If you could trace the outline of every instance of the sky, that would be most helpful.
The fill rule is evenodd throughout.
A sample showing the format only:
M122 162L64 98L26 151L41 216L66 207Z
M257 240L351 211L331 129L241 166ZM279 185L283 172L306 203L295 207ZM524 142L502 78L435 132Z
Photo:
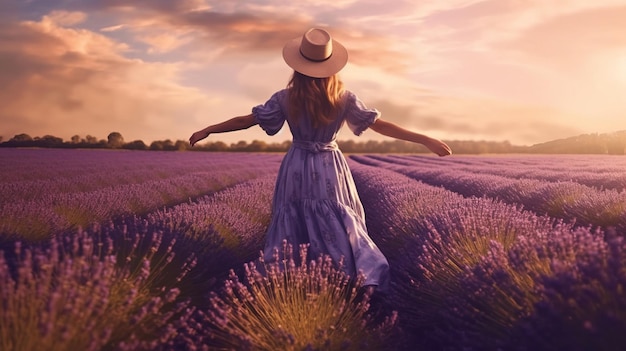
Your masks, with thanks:
M263 104L276 91L285 87L293 71L282 61L281 50L286 41L299 37L310 27L325 28L349 50L349 64L339 73L347 89L357 94L367 107L379 109L383 118L407 129L445 140L475 140L508 141L516 145L528 145L588 133L604 133L626 129L626 0L385 0L320 0L316 1L254 0L0 0L0 135L5 141L22 132L34 136L52 135L68 140L75 135L105 139L110 132L120 132L126 141L187 140L193 132L232 117L249 114L253 106ZM287 128L270 138L257 125L247 130L211 136L206 140L231 142L259 140L278 143L291 138ZM369 130L357 138L345 128L339 138L365 141L389 139Z

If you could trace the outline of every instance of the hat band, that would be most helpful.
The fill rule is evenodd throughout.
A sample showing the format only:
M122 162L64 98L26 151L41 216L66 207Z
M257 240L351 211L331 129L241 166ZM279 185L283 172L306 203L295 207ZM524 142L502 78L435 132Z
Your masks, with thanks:
M332 54L332 51L331 53L328 57L321 59L314 59L307 56L303 53L301 48L300 47L299 51L302 56L306 59L310 61L317 62L322 62L326 61L331 58Z

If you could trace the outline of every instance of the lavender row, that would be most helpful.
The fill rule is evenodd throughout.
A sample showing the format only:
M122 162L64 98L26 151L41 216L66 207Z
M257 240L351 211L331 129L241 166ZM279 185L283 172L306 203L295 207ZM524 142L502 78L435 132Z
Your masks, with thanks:
M177 287L181 289L181 295L192 299L194 306L205 306L208 302L208 294L219 286L227 277L229 270L256 256L263 247L264 234L270 219L271 199L276 173L269 173L258 178L246 181L234 186L189 202L161 209L140 217L134 216L117 220L110 226L112 233L134 232L145 233L153 232L166 233L177 242L176 250L178 257L196 257L198 264Z
M76 350L101 350L105 349L126 350L153 349L162 344L172 344L177 332L194 311L187 300L180 298L180 289L176 286L195 265L194 256L175 257L173 239L159 232L125 231L118 229L94 227L87 231L60 234L48 240L35 243L12 242L3 244L0 250L0 302L3 307L0 311L0 349L5 350L39 350L43 349ZM156 282L171 281L163 286Z
M189 153L177 153L179 158L173 158L171 153L121 152L104 152L100 150L57 150L65 153L51 155L57 157L64 156L70 160L57 159L56 167L52 165L47 150L13 150L18 151L38 151L23 158L31 163L39 158L47 161L34 168L39 180L3 182L0 186L5 191L0 207L3 216L0 222L0 232L6 236L20 236L35 239L45 237L53 233L118 216L146 213L160 207L177 203L227 187L277 169L281 158L275 155L238 154L234 157L226 154ZM16 165L15 170L3 171L8 177L21 172L19 154L14 154L11 162ZM93 163L101 165L105 169L93 170ZM68 173L66 168L73 169L75 173Z
M522 168L527 170L536 169L559 172L586 173L610 173L623 171L626 166L626 159L620 157L601 155L500 155L478 156L456 156L449 158L443 158L421 155L384 155L392 158L413 161L425 162L435 165L447 165L460 168L467 167L492 168L496 167L511 168Z
M389 259L392 275L390 297L400 312L399 322L409 340L408 345L420 345L425 349L503 349L520 350L543 349L585 349L591 345L598 345L599 349L613 349L626 341L621 332L626 326L626 315L621 312L626 304L621 286L626 283L626 248L621 233L593 231L587 228L579 228L488 198L465 198L444 189L427 185L392 171L351 161L351 166L366 213L368 228L372 237Z
M271 203L277 172L275 171L207 196L199 198L192 202L178 205L151 213L145 217L150 222L157 223L171 231L180 232L189 237L201 239L204 232L217 231L224 240L224 245L238 254L240 262L255 258L259 250L263 248L264 234L271 217Z
M49 239L31 243L5 241L0 248L0 305L7 307L0 311L0 345L2 349L30 350L55 347L86 350L115 349L125 350L144 349L158 350L179 349L194 349L200 346L189 343L200 333L208 338L212 331L212 324L198 324L192 316L209 306L209 294L220 287L231 268L240 266L243 261L260 250L264 232L270 217L270 201L276 175L275 171L190 202L159 210L144 216L132 216L113 220L105 224L90 226L84 231L61 233Z
M500 200L507 203L521 205L525 208L540 214L575 222L580 225L591 225L606 228L614 227L621 231L626 230L626 192L614 190L601 190L572 182L560 182L554 183L533 179L515 179L489 174L479 174L454 170L449 170L444 167L422 167L418 164L404 165L396 163L392 160L383 157L365 156L351 156L355 161L395 171L434 186L441 186L465 196L488 197Z
M480 156L464 157L458 157L443 159L424 156L391 155L371 157L385 161L410 166L418 166L438 169L442 167L449 172L466 172L482 174L486 173L516 179L522 178L540 180L550 182L574 182L599 189L613 189L621 192L626 189L626 159L609 156L571 155L547 156L543 155L523 156L494 156L484 157Z
M187 175L203 176L213 174L216 169L235 168L245 175L251 173L249 169L264 164L278 163L280 159L275 155L240 153L235 156L225 153L163 152L114 151L92 150L60 150L2 149L0 153L0 160L6 167L2 169L2 178L0 178L0 204L9 203L18 198L25 200L39 199L58 193L92 192L122 185L134 185L171 179Z
M139 176L138 182L149 173L153 174L149 178L166 177L170 174L209 171L214 166L226 163L230 165L270 162L277 162L281 159L280 155L263 153L182 152L138 151L119 150L41 149L10 149L2 148L0 152L0 162L3 166L2 171L3 176L0 180L0 184L25 181L72 179L78 176L91 175L98 177L104 177L110 185L116 185L116 176L124 178L124 174L133 174ZM100 173L115 173L107 175L95 174ZM91 182L86 178L87 183Z

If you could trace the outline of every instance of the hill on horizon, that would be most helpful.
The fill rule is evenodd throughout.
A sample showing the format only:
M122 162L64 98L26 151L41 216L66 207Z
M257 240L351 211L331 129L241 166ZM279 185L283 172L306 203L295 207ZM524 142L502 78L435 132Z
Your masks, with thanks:
M626 130L622 130L610 133L599 133L583 134L571 137L535 144L528 147L528 152L533 153L586 154L601 154L624 155L626 151Z

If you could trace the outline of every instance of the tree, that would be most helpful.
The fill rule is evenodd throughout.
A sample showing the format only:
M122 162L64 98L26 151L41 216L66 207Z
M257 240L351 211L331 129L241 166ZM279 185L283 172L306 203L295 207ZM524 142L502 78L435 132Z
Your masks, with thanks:
M124 142L124 140L122 136L119 132L113 132L108 135L107 139L108 139L107 145L112 148L119 148L123 146Z
M141 140L136 140L129 143L124 144L122 147L122 148L132 150L147 150L148 148L148 146Z
M35 143L35 146L39 147L50 148L60 147L63 143L63 139L61 138L50 135L44 135L42 138L36 137L34 139Z
M356 151L355 143L354 140L348 139L350 140L340 141L338 143L339 147L343 152L347 153L351 153Z
M160 150L171 151L176 150L174 144L171 140L167 139L168 140L160 141L153 141L150 145L149 149L152 150Z
M245 150L247 146L248 145L246 141L242 140L238 141L240 142L235 143L231 143L230 148L231 151L245 151Z
M23 133L21 134L16 135L9 141L20 142L26 142L33 141L33 139L30 135Z
M164 142L155 140L155 141L152 142L149 147L150 150L159 150L159 151L163 150L163 143Z
M189 142L182 140L177 140L174 145L174 148L179 151L184 151L189 149L190 147L190 146Z
M254 152L261 152L266 151L268 145L264 142L259 140L253 140L250 144L245 147L246 152L247 151Z
M98 139L96 137L89 135L87 135L85 141L86 139L86 143L91 144L96 144L98 143Z
M207 143L205 147L204 148L209 151L228 151L229 149L228 145L225 143L221 141L214 141L216 142Z
M73 144L77 144L81 142L81 139L79 135L75 135L71 137L71 143Z

